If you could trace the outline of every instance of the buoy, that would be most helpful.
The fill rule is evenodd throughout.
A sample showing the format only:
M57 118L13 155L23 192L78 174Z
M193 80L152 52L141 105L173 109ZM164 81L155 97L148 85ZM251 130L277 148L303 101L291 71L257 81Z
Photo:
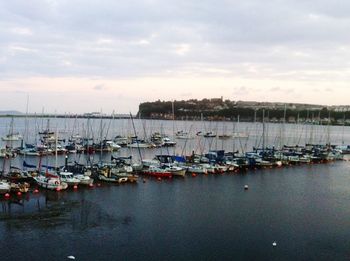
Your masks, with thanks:
M160 181L162 180L161 177L158 177L157 180Z
M9 192L8 194L7 192L4 196L7 198L11 197L10 196Z
M89 185L90 188L93 188L94 185L91 183Z
M22 194L19 190L17 193L17 196L21 196Z
M196 173L192 173L192 177L196 177L197 176Z
M77 187L79 186L75 185L73 187L75 190L79 188Z
M97 183L97 186L100 187L102 185L99 183ZM94 184L89 184L92 185Z
M36 189L32 192L35 193L39 193L39 191L40 190Z
M244 190L248 190L249 186L248 188L248 185L245 185L244 188Z
M56 191L58 192L62 189L59 188L57 188Z
M73 256L67 256L68 259L75 260L75 257Z
M277 245L276 241L275 243L274 241L272 244L273 247L276 247Z

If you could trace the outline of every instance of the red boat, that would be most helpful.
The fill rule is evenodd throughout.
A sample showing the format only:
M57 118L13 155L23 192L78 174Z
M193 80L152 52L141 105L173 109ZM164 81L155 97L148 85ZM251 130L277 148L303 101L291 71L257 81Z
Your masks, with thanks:
M144 174L147 175L160 178L172 178L172 173L170 172L155 166L150 166L149 169L143 171Z

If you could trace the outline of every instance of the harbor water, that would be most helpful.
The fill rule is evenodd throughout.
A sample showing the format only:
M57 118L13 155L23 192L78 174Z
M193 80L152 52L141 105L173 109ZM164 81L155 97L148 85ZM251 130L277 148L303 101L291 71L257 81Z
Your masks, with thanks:
M0 214L1 260L66 260L68 255L73 255L78 260L347 260L350 254L349 246L350 236L350 166L348 162L337 162L332 164L307 165L282 169L260 170L243 175L206 175L181 179L157 181L153 179L133 185L105 185L91 189L78 189L78 191L47 192L43 191L38 194L29 194L19 198L15 196L8 200L1 200L2 207ZM249 184L249 190L244 190L244 184ZM277 243L276 247L272 246L273 242Z
M350 163L346 161L338 161L333 163L292 166L281 168L253 170L243 174L233 174L201 175L161 180L147 179L136 184L122 184L118 185L102 184L93 188L84 188L57 192L40 190L38 194L30 193L21 196L11 195L10 199L1 198L0 221L0 246L1 260L68 260L67 256L74 256L76 260L347 260L350 256ZM305 143L311 136L314 141L328 139L335 144L350 143L348 128L319 126L285 125L284 141ZM183 151L205 150L218 148L244 150L255 145L261 134L254 124L239 123L240 131L249 132L250 139L225 142L196 139L176 146L175 153L179 154ZM269 126L268 145L279 146L277 137L281 129L279 124ZM170 134L174 128L171 121L147 122L148 125ZM202 128L203 123L177 122L176 129L184 129L194 133ZM143 156L149 158L158 153L173 153L172 148L166 149L141 150ZM116 121L109 135L114 136L129 123ZM8 132L8 119L1 119L1 134ZM128 155L132 152L137 158L137 152L123 149L117 155ZM19 156L10 163L19 166L24 159ZM68 121L66 131L72 132L73 119ZM233 131L233 123L226 123L226 131ZM38 129L31 118L32 134ZM15 126L21 131L25 126L18 121ZM142 122L137 122L137 131L143 131ZM28 162L36 163L38 159L27 157ZM52 164L55 157L49 156L46 160ZM102 154L104 160L110 159L110 154ZM71 161L77 159L78 155L69 155ZM61 118L60 130L65 128ZM59 162L63 163L64 157L60 155ZM98 125L96 121L96 134L98 137ZM146 132L153 132L146 126ZM53 130L56 125L52 119ZM222 123L205 123L218 125ZM250 189L244 190L246 184Z

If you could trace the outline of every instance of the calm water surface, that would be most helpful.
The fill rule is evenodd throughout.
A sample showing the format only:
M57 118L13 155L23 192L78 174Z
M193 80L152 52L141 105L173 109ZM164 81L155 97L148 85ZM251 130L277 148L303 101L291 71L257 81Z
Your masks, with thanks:
M201 176L159 181L153 179L136 185L104 185L90 189L80 188L76 191L48 192L42 191L37 195L30 193L20 198L12 196L10 200L0 199L0 246L1 260L67 260L67 256L72 255L78 260L350 260L350 162L343 161L324 165L309 165L279 169L260 170L243 175L230 174ZM246 131L250 133L249 141L234 141L224 142L197 139L178 145L175 153L194 150L198 152L209 148L248 149L259 142L261 127L253 124L242 124L238 127L226 122L226 130ZM309 141L311 134L314 141L323 140L328 132L332 143L350 143L349 128L320 126L316 127L297 125L286 125L285 142L293 143ZM149 132L162 128L165 133L172 134L172 122L148 122L146 128L141 127L141 122L137 123L138 130L145 129ZM125 134L129 128L128 121L117 121L112 124L108 135L112 137L119 133ZM175 129L182 129L192 132L203 129L203 123L177 122ZM269 125L268 145L278 145L277 137L281 129L281 125ZM76 133L73 120L60 121L59 127L67 133ZM9 119L0 119L0 135L7 133L9 126ZM142 150L143 156L150 158L157 153L167 153L167 150ZM30 132L35 133L40 127L39 120L31 119ZM120 155L138 154L135 150L121 149ZM216 131L223 127L218 123L206 123L206 129L213 129L208 125L217 126ZM10 163L20 166L23 159L18 157ZM15 122L18 130L24 130L23 122ZM53 164L54 158L48 157L43 160ZM33 163L37 163L37 158L26 158ZM244 184L249 184L249 191L244 191ZM29 139L34 142L36 137L33 133ZM98 121L94 126L98 136ZM74 155L69 160L80 158ZM106 160L111 155L102 155ZM80 132L84 122L80 121ZM271 246L275 240L277 247Z
M244 175L214 175L191 177L164 181L148 180L135 185L105 185L91 189L81 189L77 191L51 192L42 192L38 195L29 194L20 199L14 197L7 201L1 201L2 207L0 214L0 231L2 260L67 260L67 255L74 255L77 260L346 260L350 258L350 162L338 162L333 164L292 167L283 169L261 170ZM248 192L243 189L245 184L249 185ZM277 241L277 247L272 247L273 241Z

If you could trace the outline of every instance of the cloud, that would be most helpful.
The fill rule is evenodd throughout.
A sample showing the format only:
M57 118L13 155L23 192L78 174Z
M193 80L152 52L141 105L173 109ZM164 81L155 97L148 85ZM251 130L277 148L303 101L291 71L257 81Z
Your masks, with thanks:
M190 45L188 44L177 44L179 45L175 45L175 53L181 56L183 56L187 54L190 50Z
M15 27L10 29L11 33L24 36L31 36L33 34L31 30L29 28L23 27Z
M99 91L107 89L106 88L104 84L97 84L99 85L95 85L93 88L94 90Z
M271 87L269 91L272 92L277 92L281 91L281 88L279 87L272 87L272 89Z
M246 94L250 91L249 90L246 86L242 86L235 88L234 95L241 95Z
M43 1L35 0L29 4L22 1L6 1L1 4L0 14L2 18L0 22L0 28L11 28L0 30L0 77L44 76L65 77L69 76L124 77L139 77L153 75L157 76L187 74L201 76L206 75L211 68L217 68L209 73L214 77L225 71L248 78L268 78L314 80L322 75L328 79L348 79L347 62L350 58L350 48L345 48L350 40L348 32L349 4L343 1L332 3L322 0L317 4L289 0L282 2L274 0L267 3L256 0L240 1L226 1L219 4L213 1L154 1L144 0L120 1L104 0L99 3L92 1ZM26 50L38 50L30 54L17 54L8 60L9 52L14 45ZM67 61L75 66L68 66L61 61ZM195 70L200 67L200 71Z
M192 93L192 97L201 97L205 95L216 95L218 85L229 88L222 95L229 96L233 93L243 99L279 99L286 90L300 86L304 99L312 100L322 100L314 95L313 89L325 90L330 87L341 89L350 81L350 71L349 66L350 54L349 41L350 2L344 0L332 1L321 0L316 3L311 1L275 0L267 1L253 0L241 1L237 0L216 2L211 0L175 1L146 0L58 1L32 0L34 1L1 1L0 6L0 80L11 86L11 81L19 81L25 86L27 80L37 77L57 79L72 79L73 83L85 78L94 79L85 86L92 86L91 91L105 90L105 86L95 88L101 82L124 80L130 82L138 79L153 78L156 82L164 80L163 87L155 90L171 97L172 93L167 86L169 81L184 80L182 84L187 86L178 93ZM154 82L139 83L139 88L151 88ZM142 99L153 98L153 93L148 92ZM208 90L199 89L205 80ZM271 89L275 94L263 95ZM190 82L198 85L186 85L186 79ZM81 86L71 86L75 90L80 90ZM219 85L213 80L221 80ZM344 98L339 96L339 101Z

